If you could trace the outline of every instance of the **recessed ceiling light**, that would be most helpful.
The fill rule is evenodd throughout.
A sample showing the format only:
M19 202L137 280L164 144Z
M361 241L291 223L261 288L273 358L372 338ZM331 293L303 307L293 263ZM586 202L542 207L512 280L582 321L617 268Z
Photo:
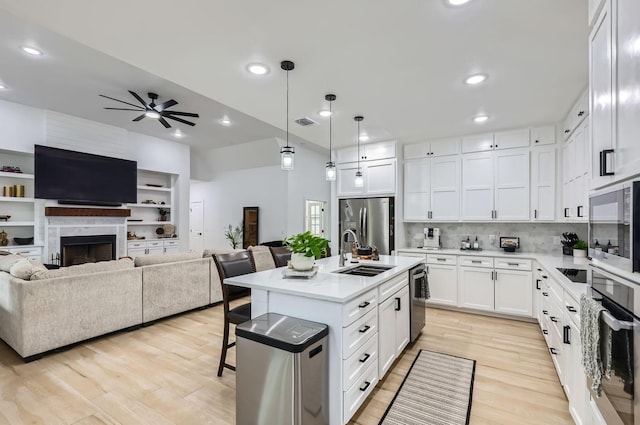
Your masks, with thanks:
M174 137L176 138L180 138L184 137L184 135L180 129L176 129L173 134Z
M363 133L364 134L360 134L359 138L361 142L362 141L365 142L369 140L370 139L369 135Z
M253 63L248 65L247 66L247 70L251 73L255 75L264 75L268 73L270 68L266 65L258 63Z
M332 115L332 112L328 110L322 110L318 112L319 115L323 117L328 117Z
M487 79L487 75L485 74L475 74L470 76L465 79L465 83L469 85L473 85L478 84L483 82Z
M488 120L490 118L486 115L479 115L473 118L474 123L475 122L478 123L482 123Z
M146 113L145 111L145 116L152 119L158 119L160 118L160 114L158 112L154 111L147 111Z
M21 46L21 49L26 53L33 56L40 56L44 53L43 52L33 47L24 45L26 46Z
M220 124L221 124L225 126L229 126L233 123L232 122L228 117L223 117L223 118L219 120Z
M471 0L447 0L447 3L452 6L461 6L469 2Z

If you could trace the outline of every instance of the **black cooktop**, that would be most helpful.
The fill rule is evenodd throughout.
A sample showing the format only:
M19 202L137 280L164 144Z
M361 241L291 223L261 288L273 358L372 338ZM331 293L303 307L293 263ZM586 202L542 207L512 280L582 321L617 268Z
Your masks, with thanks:
M564 274L567 278L573 282L580 283L587 283L587 274L586 270L573 269L569 268L557 268L560 272Z

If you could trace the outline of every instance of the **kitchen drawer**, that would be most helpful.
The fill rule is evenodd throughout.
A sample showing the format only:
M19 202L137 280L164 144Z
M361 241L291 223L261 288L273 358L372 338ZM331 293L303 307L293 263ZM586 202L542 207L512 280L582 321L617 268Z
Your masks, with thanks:
M353 300L347 303L343 307L343 324L348 325L366 314L373 309L377 309L378 304L377 299L378 289L375 288L359 296Z
M559 336L563 334L564 315L563 311L564 305L556 303L552 300L549 304L549 316L550 326L555 329Z
M363 374L360 379L355 382L350 388L343 393L343 423L347 423L373 390L377 384L378 380L378 372L377 363L372 363Z
M516 259L498 258L494 259L496 269L504 269L519 270L530 271L532 268L532 261L527 259Z
M398 256L411 257L424 258L426 257L426 253L413 252L407 251L396 251L396 255Z
M429 253L431 254L427 254L427 264L431 264L452 265L457 265L457 255L449 255L433 254Z
M579 330L581 326L580 317L580 302L571 297L565 290L564 295L564 312L571 321L576 325Z
M127 243L128 249L137 248L146 248L146 242L129 242Z
M480 267L487 268L494 268L494 260L492 257L472 256L460 256L459 263L460 266Z
M163 242L161 241L147 241L146 243L146 247L148 248L157 247L161 247L163 246Z
M165 247L175 246L179 246L179 240L164 240L163 243Z
M549 287L550 296L554 302L560 306L564 304L564 291L562 287L554 280L552 278L548 278L546 281Z
M379 286L378 289L379 293L378 298L378 303L382 303L388 298L403 287L408 285L408 272L405 273L390 280Z
M343 336L342 340L343 350L343 359L347 359L359 348L374 334L378 332L378 324L377 307L347 327L343 329Z
M22 248L18 247L1 247L1 249L14 254L21 255L28 258L33 259L41 260L41 248L39 247Z
M360 348L346 360L343 363L343 389L347 390L361 377L370 364L378 362L378 333L376 333Z

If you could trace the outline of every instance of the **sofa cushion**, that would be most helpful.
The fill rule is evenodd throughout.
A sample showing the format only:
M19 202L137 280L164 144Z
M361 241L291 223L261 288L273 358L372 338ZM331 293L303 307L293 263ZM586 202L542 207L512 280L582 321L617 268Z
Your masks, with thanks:
M256 271L258 272L276 268L275 263L270 251L269 247L265 246L252 246L247 249L252 253L252 254Z
M58 269L41 271L35 273L31 276L31 280L39 280L56 278L103 272L120 270L133 268L134 264L132 260L128 258L123 258L118 260L106 261L69 266Z
M46 268L41 262L24 258L16 262L10 269L9 273L13 276L20 279L26 280L30 280L30 279L34 273L46 271Z
M185 252L187 253L164 254L153 254L135 257L135 266L138 267L158 264L171 263L191 260L198 259L202 258L199 253L195 252Z
M208 248L203 251L203 258L211 257L215 254L227 254L235 252L240 252L245 250L237 248L236 249L232 248L222 247L224 248Z
M25 259L25 257L20 255L15 254L12 254L8 255L0 256L0 271L3 271L9 273L12 266L19 261Z

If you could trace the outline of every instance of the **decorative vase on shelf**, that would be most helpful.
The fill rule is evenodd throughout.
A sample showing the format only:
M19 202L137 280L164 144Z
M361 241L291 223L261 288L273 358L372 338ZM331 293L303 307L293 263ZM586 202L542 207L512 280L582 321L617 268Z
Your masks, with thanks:
M312 270L315 260L315 256L307 257L302 253L292 253L291 258L291 265L295 270L302 271Z

